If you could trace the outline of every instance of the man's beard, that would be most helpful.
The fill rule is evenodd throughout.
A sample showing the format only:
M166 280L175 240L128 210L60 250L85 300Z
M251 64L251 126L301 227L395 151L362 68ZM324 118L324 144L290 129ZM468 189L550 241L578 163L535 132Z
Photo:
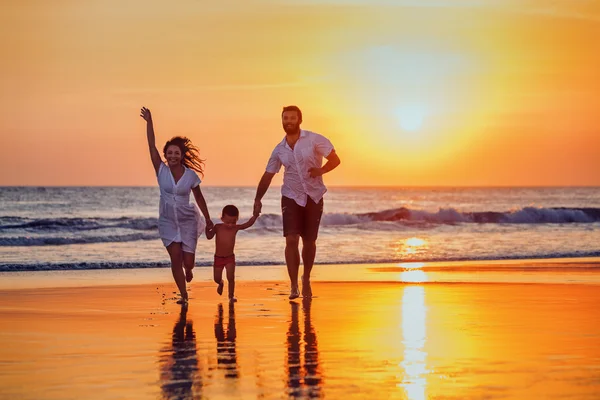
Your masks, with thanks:
M282 124L283 126L284 131L289 135L295 134L298 132L299 128L299 124Z

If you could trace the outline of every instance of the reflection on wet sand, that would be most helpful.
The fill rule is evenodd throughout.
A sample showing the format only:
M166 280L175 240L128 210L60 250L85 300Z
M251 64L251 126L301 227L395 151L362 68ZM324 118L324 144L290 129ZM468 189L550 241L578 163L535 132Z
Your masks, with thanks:
M225 378L239 378L237 354L236 353L236 334L235 311L235 303L229 303L228 318L228 323L225 330L223 322L224 318L224 312L222 303L218 305L217 314L215 319L214 330L215 336L217 343L217 359L218 369L225 369Z
M379 399L478 399L489 398L534 399L558 398L599 399L600 325L597 321L600 292L598 284L474 284L338 283L314 282L320 298L311 303L287 302L286 284L247 283L239 288L241 302L229 314L226 301L220 313L215 295L198 296L186 310L168 300L162 308L154 286L61 288L0 291L0 334L4 345L0 347L0 399L31 399L64 398L102 400L112 396L127 399L280 399L284 398Z
M302 365L301 356L301 335L299 319L299 304L295 302L290 302L291 308L291 317L287 334L287 375L288 394L293 397L310 398L319 398L322 396L321 391L322 384L321 371L319 365L318 343L315 330L312 324L310 311L312 303L311 299L304 299L302 303L304 316L304 334L303 338L304 344L304 362Z
M407 400L422 400L426 399L426 376L428 372L426 366L426 353L423 349L426 341L426 318L425 289L421 286L406 286L404 290L402 301L402 333L404 348L404 359L401 364L404 370L404 378L402 383L406 396Z
M196 346L196 336L193 326L193 322L187 319L187 305L182 305L179 317L173 328L171 347L164 350L160 360L160 375L161 387L163 399L177 399L179 400L197 398L201 395L202 381L199 373L198 362L198 358Z

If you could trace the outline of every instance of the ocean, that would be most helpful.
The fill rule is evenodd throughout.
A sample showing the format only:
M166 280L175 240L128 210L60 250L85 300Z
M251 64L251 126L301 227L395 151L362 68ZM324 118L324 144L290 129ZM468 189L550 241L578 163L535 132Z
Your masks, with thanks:
M565 188L353 188L331 187L325 197L325 209L318 241L316 264L406 263L436 261L491 260L589 257L600 257L600 187ZM159 195L158 187L1 187L0 192L0 271L67 270L168 267L169 258L158 236L157 223ZM282 236L279 187L272 187L263 200L263 213L253 227L238 234L236 257L239 265L284 265L284 240ZM214 222L218 222L222 206L234 203L241 211L241 223L251 216L255 187L202 187ZM196 266L211 266L214 244L201 235L196 256Z

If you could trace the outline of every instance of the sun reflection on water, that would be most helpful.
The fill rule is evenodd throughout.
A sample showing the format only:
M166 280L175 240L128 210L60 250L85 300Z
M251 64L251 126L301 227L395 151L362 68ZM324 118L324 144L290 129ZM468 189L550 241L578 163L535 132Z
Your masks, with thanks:
M428 249L428 241L422 238L415 237L411 237L399 242L397 246L396 252L398 256L413 256L417 254L422 253Z
M407 398L411 400L422 400L426 398L426 375L428 372L426 368L426 353L423 349L426 341L426 320L425 289L421 286L409 286L404 289L402 304L402 330L404 350L404 359L400 364L404 371L404 378L399 386L403 387ZM410 272L423 272L421 271L407 271Z
M421 269L426 263L402 263L398 266L407 270L400 273L400 281L404 282L417 283L427 282L428 280L427 274Z
M413 270L409 271L406 271L402 272L400 276L400 280L403 282L412 283L420 283L427 282L428 278L427 279L427 275L424 271L420 270Z

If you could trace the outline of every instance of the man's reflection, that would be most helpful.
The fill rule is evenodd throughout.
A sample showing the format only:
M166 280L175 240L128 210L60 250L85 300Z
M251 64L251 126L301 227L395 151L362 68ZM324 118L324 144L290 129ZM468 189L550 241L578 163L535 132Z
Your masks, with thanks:
M304 315L303 326L304 333L303 337L304 341L304 362L301 361L301 333L299 319L299 304L295 302L290 302L291 306L291 317L287 337L287 367L289 395L293 397L302 397L317 398L321 397L321 371L319 367L318 352L318 344L315 330L311 321L311 310L312 300L308 298L302 301Z
M235 313L235 303L229 302L228 319L226 330L223 324L224 314L223 305L219 304L214 326L215 336L217 343L217 363L219 369L225 369L225 378L238 378L239 375L238 370L236 348L236 336Z
M193 327L193 322L187 319L187 305L182 305L179 317L173 328L171 347L165 350L161 358L161 388L164 399L177 399L179 400L197 398L201 392L202 384L199 372L196 344L196 336Z

